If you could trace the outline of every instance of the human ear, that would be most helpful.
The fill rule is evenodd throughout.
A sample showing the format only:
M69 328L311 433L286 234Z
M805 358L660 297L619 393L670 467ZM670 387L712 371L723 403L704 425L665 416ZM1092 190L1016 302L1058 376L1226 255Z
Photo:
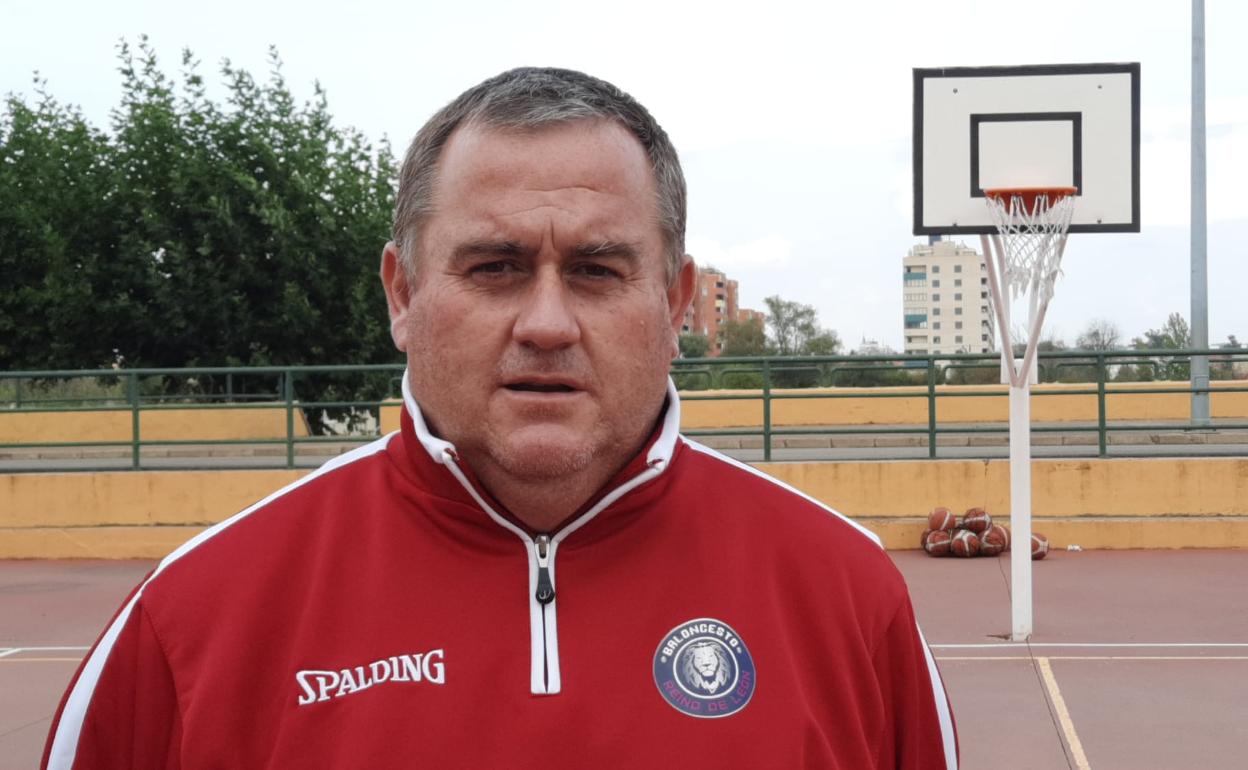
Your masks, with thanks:
M391 240L384 248L381 261L380 274L387 300L392 340L398 350L406 352L408 323L411 311L411 283L406 269L400 260L398 246Z
M679 357L679 335L684 322L686 312L691 302L696 282L697 269L692 257L687 254L683 256L677 273L667 288L667 297L670 315L669 319L672 330L673 358Z

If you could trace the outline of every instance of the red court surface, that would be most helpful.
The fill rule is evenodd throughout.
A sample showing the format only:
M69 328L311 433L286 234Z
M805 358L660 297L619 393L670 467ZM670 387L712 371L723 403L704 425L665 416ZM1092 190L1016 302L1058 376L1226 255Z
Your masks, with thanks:
M1248 768L1248 551L1140 551L1058 552L1035 564L1035 634L1029 644L1013 644L1000 637L1009 630L1009 559L934 559L915 551L892 553L911 587L921 625L942 669L959 728L965 770L1082 768L1146 770ZM80 658L132 586L153 566L151 562L0 562L0 769L36 767L52 713Z

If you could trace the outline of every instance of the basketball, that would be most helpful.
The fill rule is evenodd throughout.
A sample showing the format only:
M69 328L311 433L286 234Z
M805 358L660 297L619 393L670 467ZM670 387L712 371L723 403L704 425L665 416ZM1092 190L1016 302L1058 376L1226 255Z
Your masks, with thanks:
M992 524L991 516L982 508L974 507L967 510L963 517L961 526L981 536L988 531Z
M932 530L927 533L924 545L925 550L930 556L937 557L943 557L949 555L950 551L951 537L950 532L943 530Z
M929 516L928 523L929 530L937 530L950 531L954 529L957 523L956 517L947 507L936 507Z
M998 524L992 524L985 533L981 536L980 555L987 556L995 556L1009 549L1009 530Z
M926 549L928 538L932 531L933 530L928 529L923 531L921 535L920 542L920 548Z
M1040 560L1045 558L1049 550L1049 541L1043 534L1037 533L1033 533L1031 540L1031 555L1033 560Z
M970 530L963 529L957 531L953 536L950 546L950 551L953 555L965 558L973 557L978 555L980 550L980 541L978 536Z

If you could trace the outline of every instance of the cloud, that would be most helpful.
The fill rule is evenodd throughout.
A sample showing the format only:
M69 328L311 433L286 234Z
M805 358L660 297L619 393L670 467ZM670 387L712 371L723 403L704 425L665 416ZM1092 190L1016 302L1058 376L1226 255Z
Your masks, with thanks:
M686 248L700 266L713 266L730 274L735 270L759 267L783 267L789 263L792 255L793 247L789 240L777 235L770 235L747 242L725 246L715 240L695 235L687 237Z

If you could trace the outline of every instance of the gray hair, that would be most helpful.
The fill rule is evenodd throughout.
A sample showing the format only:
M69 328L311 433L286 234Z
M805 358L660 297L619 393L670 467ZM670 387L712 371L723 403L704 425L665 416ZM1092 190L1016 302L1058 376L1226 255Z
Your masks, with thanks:
M433 194L441 151L458 126L469 124L500 130L534 130L580 120L605 119L617 121L634 135L647 153L656 183L658 217L666 252L666 269L669 282L675 279L683 259L686 218L686 184L677 154L665 132L642 105L614 85L582 73L566 69L525 67L509 70L467 90L433 116L418 132L408 149L400 173L392 235L404 268L410 274L415 266L419 226L434 208Z

